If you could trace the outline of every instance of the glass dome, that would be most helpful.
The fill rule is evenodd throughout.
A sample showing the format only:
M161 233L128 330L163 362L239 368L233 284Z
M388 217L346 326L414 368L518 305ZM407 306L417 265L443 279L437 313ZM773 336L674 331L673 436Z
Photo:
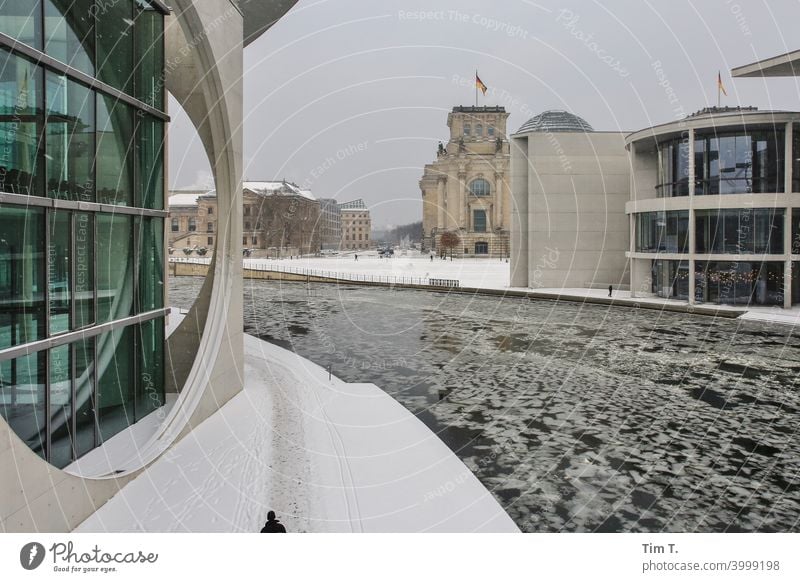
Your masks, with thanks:
M531 118L519 128L518 133L522 133L531 131L544 132L594 132L592 126L582 118L566 111L560 110L548 110Z

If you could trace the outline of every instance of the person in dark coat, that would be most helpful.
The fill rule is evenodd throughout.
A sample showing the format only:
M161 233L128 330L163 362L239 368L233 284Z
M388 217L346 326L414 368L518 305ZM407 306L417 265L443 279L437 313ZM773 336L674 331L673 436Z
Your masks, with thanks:
M608 290L609 294L607 295L610 297L612 297L613 286L611 285L609 285Z
M267 517L267 521L262 529L259 533L286 533L286 530L283 524L280 523L277 519L274 511L270 510Z

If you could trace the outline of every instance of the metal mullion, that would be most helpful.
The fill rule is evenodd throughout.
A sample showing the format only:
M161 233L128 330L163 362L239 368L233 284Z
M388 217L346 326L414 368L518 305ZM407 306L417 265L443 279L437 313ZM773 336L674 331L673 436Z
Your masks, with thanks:
M76 386L77 380L77 368L76 361L77 343L73 342L70 346L69 352L70 360L70 397L71 401L70 406L70 417L69 421L71 446L71 461L77 460L77 406L76 408L77 398Z
M77 214L71 211L70 216L70 294L69 304L70 312L69 316L70 326L69 331L73 331L77 328L76 317L76 309L77 305L76 294L76 252L77 248L76 241L76 229L75 225L77 218Z
M93 304L92 310L93 316L91 325L97 325L98 313L98 294L97 283L98 279L97 274L97 222L98 222L96 213L92 213L92 246L92 274Z
M93 373L92 400L91 402L93 414L93 420L94 436L93 449L101 445L101 438L99 424L100 424L98 407L99 397L99 379L98 364L99 360L98 355L98 345L97 336L90 338L93 344Z
M51 456L51 417L50 413L51 399L50 350L44 350L45 370L45 429L45 435L44 458L49 463ZM37 360L41 359L41 352L34 356Z
M50 295L50 263L51 259L50 246L50 228L51 214L54 210L47 208L44 213L45 225L45 283L44 288L45 310L45 316L46 320L45 327L45 338L51 338L51 317L50 308L51 304Z

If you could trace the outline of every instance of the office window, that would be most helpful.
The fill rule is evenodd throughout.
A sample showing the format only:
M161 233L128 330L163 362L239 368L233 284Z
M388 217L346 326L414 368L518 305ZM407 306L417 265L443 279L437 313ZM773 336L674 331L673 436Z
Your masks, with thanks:
M190 232L194 232L197 230L197 226L196 219L195 217L190 217L188 220L188 231Z
M465 123L463 127L463 135L465 136L469 136L471 132L471 128L470 124L466 123Z
M42 33L41 0L3 0L0 4L0 32L9 36L23 43L38 49L42 49Z
M44 32L45 52L56 59L90 75L94 75L95 41L95 27L94 0L45 0L44 7L44 17L45 28Z
M90 202L94 202L95 122L95 101L93 92L88 88L65 77L47 71L46 78L47 132L46 141L47 154L46 165L47 194L51 198Z
M174 232L179 232L179 219L177 218L172 218L171 221L171 231Z
M97 95L97 120L98 132L96 162L97 170L97 201L101 203L129 206L133 205L133 178L134 152L133 109L123 102L108 96Z

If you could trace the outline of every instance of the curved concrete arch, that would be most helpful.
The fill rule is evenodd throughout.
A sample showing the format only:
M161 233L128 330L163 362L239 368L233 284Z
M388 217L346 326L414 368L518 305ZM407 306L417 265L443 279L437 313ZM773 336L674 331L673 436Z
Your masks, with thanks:
M174 13L167 21L167 88L179 100L197 129L211 162L221 212L218 239L209 274L196 304L168 342L168 358L175 367L167 385L174 391L181 391L178 400L156 435L126 461L115 464L115 470L104 475L76 476L56 468L35 455L4 421L0 419L0 479L0 531L71 531L178 440L241 390L243 374L243 345L241 258L242 88L243 19L241 10L229 0L173 0ZM285 12L294 2L265 2ZM271 12L272 22L281 15Z

